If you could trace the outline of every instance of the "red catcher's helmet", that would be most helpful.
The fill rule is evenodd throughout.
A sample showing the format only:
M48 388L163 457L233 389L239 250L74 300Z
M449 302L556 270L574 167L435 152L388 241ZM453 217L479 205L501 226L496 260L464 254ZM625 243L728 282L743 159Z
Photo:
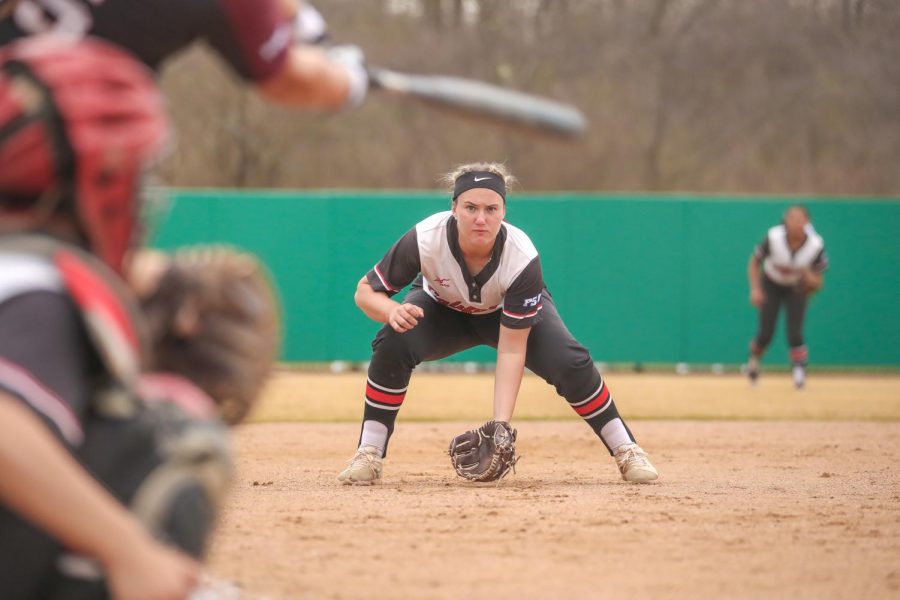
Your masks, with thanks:
M148 68L112 45L92 39L74 41L39 35L16 42L0 49L0 206L31 217L31 226L40 228L51 214L71 217L92 251L117 271L137 229L139 180L146 165L156 157L169 131L161 97Z

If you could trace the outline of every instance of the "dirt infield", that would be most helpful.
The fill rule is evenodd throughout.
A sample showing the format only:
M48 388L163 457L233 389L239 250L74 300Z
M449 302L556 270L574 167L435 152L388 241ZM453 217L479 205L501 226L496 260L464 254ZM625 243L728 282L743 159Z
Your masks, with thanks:
M383 484L372 488L340 487L334 478L356 446L358 423L252 423L237 430L238 477L211 553L210 569L215 575L237 582L249 597L284 598L609 598L887 598L900 596L900 450L900 379L886 378L884 397L868 408L868 398L858 401L877 421L785 421L784 409L762 421L630 420L630 426L661 472L660 483L638 487L621 482L612 460L590 430L578 420L517 421L522 459L516 474L497 487L474 487L454 478L445 450L450 437L474 423L468 413L449 423L405 420L410 397L392 440ZM825 418L836 419L823 382L821 397L813 385L804 396L784 387L781 404L819 401ZM629 398L631 385L649 385L652 380L622 381L617 401L626 418L640 405ZM299 402L322 381L299 375L278 384L294 388ZM345 410L342 378L332 378L335 419ZM280 405L277 384L257 415L261 422ZM462 385L481 385L477 377L462 384L459 378L438 386L446 395ZM706 381L661 379L657 385L712 386ZM311 419L326 420L315 409L320 399L306 406ZM753 392L766 405L765 386ZM357 402L353 422L362 409Z

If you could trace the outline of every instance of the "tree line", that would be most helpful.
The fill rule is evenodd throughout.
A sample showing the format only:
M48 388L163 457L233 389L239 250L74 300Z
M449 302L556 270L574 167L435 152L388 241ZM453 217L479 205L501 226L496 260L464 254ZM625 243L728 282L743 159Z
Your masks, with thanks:
M328 20L333 41L362 46L370 63L418 73L437 73L471 77L572 103L584 112L590 123L589 134L575 143L553 141L460 118L396 98L371 94L362 108L335 114L300 114L268 105L234 77L201 44L165 67L161 81L178 130L178 144L163 169L166 184L177 186L308 188L435 188L437 176L460 161L503 160L518 175L523 191L562 190L607 191L633 190L732 193L896 195L900 190L900 3L895 0L482 0L320 0L314 3Z

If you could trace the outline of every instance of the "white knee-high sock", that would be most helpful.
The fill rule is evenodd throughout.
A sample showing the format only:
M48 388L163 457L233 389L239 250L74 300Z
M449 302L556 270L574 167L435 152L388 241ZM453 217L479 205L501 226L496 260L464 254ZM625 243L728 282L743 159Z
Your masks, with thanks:
M363 425L363 429L360 444L360 448L367 445L375 447L379 450L379 455L383 456L388 434L387 426L377 421L371 420L366 420Z
M613 452L621 445L627 443L633 443L621 419L616 417L601 428L600 435L606 444Z

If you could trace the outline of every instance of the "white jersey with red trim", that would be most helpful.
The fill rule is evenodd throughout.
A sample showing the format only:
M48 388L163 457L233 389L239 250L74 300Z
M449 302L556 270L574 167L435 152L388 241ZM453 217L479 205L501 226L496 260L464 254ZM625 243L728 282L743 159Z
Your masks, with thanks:
M506 222L502 223L490 260L483 270L474 276L469 272L459 246L456 220L450 210L430 216L419 223L394 245L380 262L370 271L368 279L373 288L392 295L407 285L420 273L423 290L438 303L460 312L476 315L491 313L502 309L502 323L511 328L531 327L539 321L544 285L537 250L527 235L520 229Z
M811 270L818 272L822 272L828 268L828 259L824 248L825 244L823 238L817 234L811 225L807 225L805 229L807 238L803 245L796 251L791 250L787 238L787 228L782 224L769 229L765 239L755 248L754 255L758 260L764 260L763 268L766 275L774 282L786 286L795 285L801 281L804 271Z

